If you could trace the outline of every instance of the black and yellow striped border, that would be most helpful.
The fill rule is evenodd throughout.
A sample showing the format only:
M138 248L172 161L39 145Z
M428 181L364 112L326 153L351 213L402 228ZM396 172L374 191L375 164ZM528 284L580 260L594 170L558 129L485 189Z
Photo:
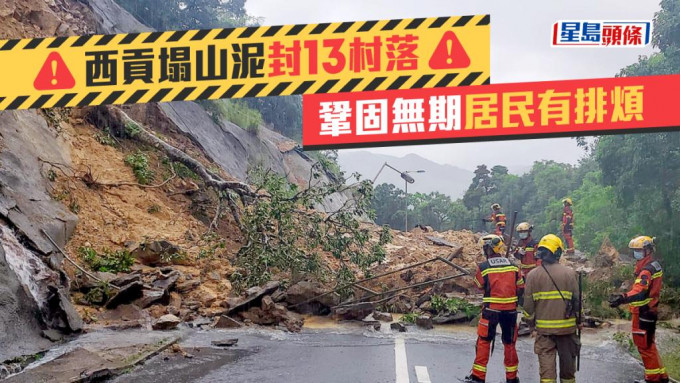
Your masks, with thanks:
M95 105L182 101L209 99L276 96L285 95L352 92L400 89L481 85L490 84L490 74L476 71L460 71L446 73L414 75L395 75L376 77L356 77L348 79L306 80L302 79L288 80L280 78L253 83L253 79L248 79L247 85L236 80L225 80L223 85L172 87L151 90L145 89L102 91L51 94L42 92L11 97L0 96L0 110L64 107L81 107ZM0 52L12 50L54 49L71 47L96 48L111 46L123 48L131 43L155 45L168 42L211 41L266 37L352 33L368 33L374 31L406 31L427 28L458 28L479 26L484 27L490 25L490 15L427 18L402 19L291 25L157 32L22 39L0 40Z

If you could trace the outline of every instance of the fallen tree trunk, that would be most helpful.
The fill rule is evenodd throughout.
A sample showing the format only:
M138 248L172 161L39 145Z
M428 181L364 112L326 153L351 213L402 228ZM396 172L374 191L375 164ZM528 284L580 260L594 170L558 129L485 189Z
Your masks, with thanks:
M251 189L249 185L235 181L227 181L209 170L198 161L182 151L161 139L132 119L124 112L118 108L110 106L105 108L114 119L124 126L127 124L135 124L139 129L139 133L135 135L134 139L149 145L166 153L171 160L182 163L188 168L202 178L206 185L214 188L218 190L230 190L243 197L244 196L256 198L258 195Z

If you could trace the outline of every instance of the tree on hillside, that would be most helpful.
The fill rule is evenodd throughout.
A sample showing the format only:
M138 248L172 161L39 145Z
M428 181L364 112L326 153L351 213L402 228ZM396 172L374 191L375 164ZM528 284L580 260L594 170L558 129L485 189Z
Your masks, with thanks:
M630 237L641 234L658 236L660 254L664 258L667 275L674 279L675 283L680 282L680 257L677 253L680 248L680 223L680 172L680 133L676 132L607 136L600 139L596 152L596 159L602 171L602 180L605 185L612 186L619 205L623 211L623 219L616 225ZM661 0L661 11L655 13L654 24L653 45L661 50L649 56L641 56L637 62L622 69L618 76L635 76L656 75L680 73L680 10L680 0Z
M391 184L384 183L375 187L370 205L376 214L375 222L381 225L388 225L394 228L398 228L403 226L405 205L404 196L404 192Z
M477 166L476 170L474 172L474 176L471 184L464 195L463 200L465 206L469 209L476 207L480 204L482 196L488 193L492 186L491 183L490 172L485 164Z

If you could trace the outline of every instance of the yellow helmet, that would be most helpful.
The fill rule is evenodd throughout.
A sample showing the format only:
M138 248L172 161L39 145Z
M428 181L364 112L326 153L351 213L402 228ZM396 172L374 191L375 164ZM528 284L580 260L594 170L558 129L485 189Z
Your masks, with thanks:
M562 202L567 204L571 206L572 204L573 206L573 203L571 199L572 198L564 198L562 201Z
M656 244L656 238L647 236L639 236L632 239L629 243L628 247L633 250L642 250L647 248L654 249Z
M533 230L533 226L531 225L527 222L523 222L518 225L517 224L516 231L518 232L522 232L529 231Z
M480 244L483 248L488 247L492 249L494 253L503 254L506 249L503 238L500 236L492 234L487 234L489 235L483 236L480 240Z
M548 234L541 238L538 245L538 249L544 248L548 250L555 255L558 259L564 251L564 246L562 240L557 236L553 234Z
M491 205L491 208L495 210L497 210L501 209L501 208L500 204L496 203L495 203Z

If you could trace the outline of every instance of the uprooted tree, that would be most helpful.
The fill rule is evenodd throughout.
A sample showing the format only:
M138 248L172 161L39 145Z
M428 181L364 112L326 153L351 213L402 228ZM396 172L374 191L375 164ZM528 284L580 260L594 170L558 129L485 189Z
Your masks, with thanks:
M339 286L354 281L357 269L366 274L370 266L385 259L385 251L383 246L391 240L390 233L385 227L376 241L371 241L371 233L367 226L362 227L357 217L372 217L369 206L372 190L370 182L364 181L347 186L344 181L320 183L313 180L320 178L322 172L320 164L316 163L311 170L308 184L303 188L288 182L284 177L262 169L255 169L251 174L251 181L256 187L267 191L267 197L259 199L245 208L243 216L245 244L238 253L237 265L241 266L241 271L231 277L238 287L257 285L267 281L276 272L287 272L293 282L311 273L322 279L331 277ZM314 206L336 193L351 193L351 197L337 210L325 214L314 210ZM321 252L331 255L337 262L337 267L331 267L322 260Z
M104 126L114 135L137 141L163 152L171 161L183 164L203 181L205 187L214 191L217 198L215 218L210 226L211 230L221 215L222 204L225 200L244 237L244 244L238 252L236 262L238 268L231 278L235 288L241 289L265 283L275 275L282 275L294 282L310 276L339 285L344 285L355 280L358 271L367 275L371 266L385 259L384 245L392 239L387 227L373 238L368 225L361 225L360 219L372 218L373 214L370 205L373 189L369 181L358 182L358 174L352 176L357 180L349 186L343 177L330 177L322 182L322 175L327 172L323 162L316 162L311 167L307 184L300 186L290 183L286 177L262 168L253 169L249 175L249 184L226 180L194 158L170 144L160 136L142 126L117 107L99 107L93 113L95 125ZM346 197L344 204L333 211L323 213L315 209L326 199L335 197L343 193ZM131 183L98 184L94 181L95 186L111 187ZM323 255L331 255L327 258L335 261L326 262ZM341 292L349 296L351 290ZM89 174L88 179L92 182L93 177Z

